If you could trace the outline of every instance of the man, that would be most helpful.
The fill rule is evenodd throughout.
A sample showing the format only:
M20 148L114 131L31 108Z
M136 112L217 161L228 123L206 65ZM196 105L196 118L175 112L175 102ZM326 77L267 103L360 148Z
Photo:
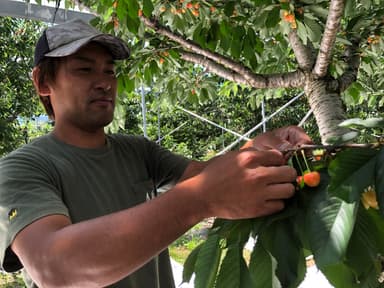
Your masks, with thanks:
M115 76L114 61L128 58L128 48L120 39L99 32L80 20L76 20L46 29L36 47L33 79L36 89L47 112L56 123L52 132L15 151L0 161L0 262L5 271L14 271L25 267L28 287L174 287L172 275L166 250L167 246L193 226L207 217L234 219L257 217L283 210L285 200L294 194L295 169L284 165L284 156L277 150L311 141L301 129L291 126L263 134L246 144L247 148L218 157L206 162L191 161L171 153L142 137L104 134L104 128L113 118L117 82ZM147 200L147 196L155 188L167 184L175 185L156 199Z

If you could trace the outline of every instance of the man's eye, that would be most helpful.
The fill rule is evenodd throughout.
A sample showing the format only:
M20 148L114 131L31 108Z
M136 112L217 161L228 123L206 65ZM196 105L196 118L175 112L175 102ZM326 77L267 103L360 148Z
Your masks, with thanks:
M91 68L87 67L82 67L78 68L78 70L83 72L87 72L91 71Z

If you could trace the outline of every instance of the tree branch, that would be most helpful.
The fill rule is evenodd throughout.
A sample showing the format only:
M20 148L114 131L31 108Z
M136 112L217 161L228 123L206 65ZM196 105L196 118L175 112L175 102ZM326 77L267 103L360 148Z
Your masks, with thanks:
M207 72L211 72L225 79L236 82L236 83L248 85L254 88L278 88L282 87L287 88L295 88L303 86L305 77L303 72L299 70L294 72L276 74L262 75L253 73L248 80L246 78L232 70L226 68L222 65L215 62L203 56L197 54L184 51L178 53L180 53L183 60L187 61L204 66L207 70Z
M249 84L244 78L244 77L233 71L228 69L221 65L207 58L200 55L188 52L183 51L179 51L180 54L182 59L186 61L194 63L202 66L206 68L207 73L211 72L225 79L241 84L249 85Z
M384 143L378 142L374 143L366 143L362 144L356 143L351 143L335 145L331 145L313 144L304 144L294 148L290 148L280 151L283 152L296 152L302 150L309 150L322 149L330 151L333 151L341 149L354 148L360 149L363 148L372 149L376 149L384 145Z
M181 45L184 48L194 53L183 51L181 53L183 59L194 63L202 65L207 68L210 72L214 73L226 79L239 83L248 85L255 88L279 88L277 87L293 88L302 87L304 83L305 77L303 71L298 71L281 74L260 75L254 73L248 68L241 64L219 54L202 48L197 44L184 38L159 24L156 20L141 16L141 19L146 26L152 28L158 33Z
M344 11L344 0L331 0L329 11L329 13L326 24L325 29L321 43L319 52L313 72L314 75L319 78L323 77L327 74L327 70L330 62L332 49L334 45L342 16Z
M292 48L294 53L300 69L304 71L310 71L313 67L315 60L315 58L313 54L313 49L304 45L301 40L298 36L296 28L295 30L291 30L291 31L288 35L289 42Z
M170 40L174 41L179 44L186 49L203 56L213 61L226 67L243 76L246 81L250 82L252 80L254 73L248 68L243 65L232 60L217 53L209 51L200 47L199 45L193 42L186 39L167 28L158 23L158 21L141 16L140 18L146 26L154 29L158 33L169 38Z

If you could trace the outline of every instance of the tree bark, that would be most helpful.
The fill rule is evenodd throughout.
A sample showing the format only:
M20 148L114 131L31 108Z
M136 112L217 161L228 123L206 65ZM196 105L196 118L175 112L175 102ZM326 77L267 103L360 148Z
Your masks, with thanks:
M338 124L346 119L344 110L340 95L336 92L327 91L327 82L324 80L314 80L310 79L307 82L304 89L310 106L316 119L323 145L324 144L328 144L327 140L331 137L338 137L348 132L350 130L338 126Z
M326 76L330 62L338 30L339 30L341 20L344 10L344 0L332 0L330 4L328 17L326 22L326 26L325 28L315 66L313 70L313 74L318 78Z

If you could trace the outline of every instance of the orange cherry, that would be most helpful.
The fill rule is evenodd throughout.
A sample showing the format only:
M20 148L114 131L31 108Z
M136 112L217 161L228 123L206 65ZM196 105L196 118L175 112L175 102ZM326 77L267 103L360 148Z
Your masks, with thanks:
M316 171L312 171L312 172L305 173L303 176L304 180L304 182L307 186L311 187L315 187L319 185L320 181L320 173Z

